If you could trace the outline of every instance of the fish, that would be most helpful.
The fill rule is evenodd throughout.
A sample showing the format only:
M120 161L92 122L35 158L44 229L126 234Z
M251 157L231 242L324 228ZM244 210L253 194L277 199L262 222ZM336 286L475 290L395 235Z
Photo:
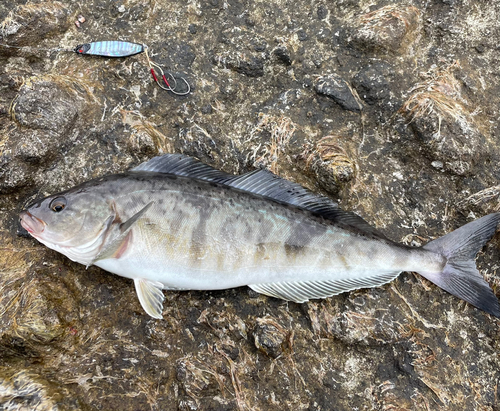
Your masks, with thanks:
M239 175L225 173L188 156L180 154L166 154L152 159L126 172L104 176L34 202L20 214L20 222L30 235L46 246L87 267L93 265L107 271L133 280L139 301L145 312L155 319L162 319L164 290L217 290L246 286L261 294L299 303L328 297L356 289L380 286L393 280L402 272L416 272L441 288L493 316L500 317L500 309L497 297L474 265L476 255L495 233L500 219L500 213L488 214L420 247L412 247L392 241L358 215L340 208L336 202L262 169Z

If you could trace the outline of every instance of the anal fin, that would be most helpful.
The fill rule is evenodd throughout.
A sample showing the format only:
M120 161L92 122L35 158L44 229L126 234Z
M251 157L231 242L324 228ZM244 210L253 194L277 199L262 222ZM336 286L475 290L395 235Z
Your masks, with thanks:
M376 287L391 281L399 275L401 271L387 271L373 276L362 278L336 280L283 282L254 284L248 285L256 292L277 298L300 303L306 302L310 299L317 299L329 297L338 294L355 289Z
M162 293L163 284L159 282L155 282L135 277L134 282L137 294L142 307L151 317L158 319L163 319L162 313L163 309L163 303L165 298L163 292Z

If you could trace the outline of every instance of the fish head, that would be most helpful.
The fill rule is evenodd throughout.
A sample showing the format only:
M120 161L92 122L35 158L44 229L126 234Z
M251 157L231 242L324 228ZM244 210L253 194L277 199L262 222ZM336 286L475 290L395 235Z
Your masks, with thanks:
M34 203L21 212L20 217L21 226L35 238L46 246L67 256L74 261L88 265L97 254L105 238L107 231L115 218L115 213L111 201L98 193L81 189L79 190L71 190L47 197Z

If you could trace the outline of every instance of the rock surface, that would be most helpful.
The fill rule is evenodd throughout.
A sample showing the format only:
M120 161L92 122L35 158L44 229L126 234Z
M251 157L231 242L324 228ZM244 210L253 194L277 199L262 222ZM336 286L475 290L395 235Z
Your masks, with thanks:
M0 43L23 48L0 48L0 408L12 410L438 410L498 410L500 322L408 272L384 287L347 293L321 301L294 304L255 294L246 288L213 292L165 292L164 321L153 320L142 311L131 282L93 267L88 270L39 244L18 227L18 212L33 199L108 173L119 172L163 152L183 152L233 174L263 167L335 199L343 208L355 211L392 239L419 246L475 218L500 209L500 131L498 127L500 100L500 7L498 2L423 1L395 2L274 0L265 2L223 0L195 1L91 0L79 3L12 0L0 3ZM185 76L194 91L186 96L175 96L155 86L144 54L122 59L91 58L62 51L90 40L128 40L148 44L153 60L177 77ZM480 270L496 291L500 289L498 234L477 258Z

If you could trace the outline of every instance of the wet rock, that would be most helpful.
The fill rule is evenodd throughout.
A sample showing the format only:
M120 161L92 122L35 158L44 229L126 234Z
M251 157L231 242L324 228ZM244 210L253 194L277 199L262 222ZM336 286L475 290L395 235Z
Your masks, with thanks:
M304 42L302 41L307 41L309 37L306 31L302 29L301 29L297 31L297 37L299 41Z
M477 192L472 194L458 203L457 207L463 211L467 215L471 212L476 213L479 215L484 215L500 211L500 185L489 187Z
M57 345L67 332L70 324L74 324L77 319L75 300L62 283L51 283L28 274L20 276L18 271L5 271L5 275L10 281L9 286L4 288L4 292L0 298L0 301L5 308L1 314L2 322L0 326L0 339L2 343L0 347L0 352L18 356L24 354L35 356L41 355L48 347Z
M156 58L156 62L163 67L170 71L181 70L188 70L193 64L196 58L196 53L190 45L184 42L165 41L158 44L150 45L158 56ZM184 78L187 75L183 74ZM179 76L175 73L177 78Z
M197 321L208 326L212 332L222 340L227 336L230 335L232 340L238 340L242 338L247 339L247 329L246 325L240 317L223 311L214 315L208 310L204 310L201 314ZM227 354L232 357L238 354L238 350L232 349L227 352Z
M16 122L17 126L9 130L0 153L0 191L7 191L25 183L32 166L38 166L49 163L59 156L63 150L74 143L78 135L78 131L72 132L89 99L89 90L78 81L63 76L49 75L44 77L27 79L12 102L10 110L12 119Z
M393 326L394 317L394 313L388 313L387 306L383 309L386 311L380 311L374 301L387 298L383 291L373 290L369 290L370 295L357 297L351 295L348 302L340 308L327 303L316 303L312 302L308 303L308 312L312 325L313 329L318 335L325 336L329 335L341 340L347 344L357 344L373 346L388 344L393 344L403 339L398 328Z
M184 129L185 128L180 129L178 139L175 141L174 146L178 152L183 152L189 155L194 156L200 159L205 159L205 161L215 160L222 157L221 148L230 143L222 137L221 137L216 125L211 125L205 129L197 125ZM234 158L238 153L233 151L228 158ZM226 161L220 160L219 167L223 167L224 162Z
M263 167L268 169L278 175L281 161L284 156L290 142L294 138L297 128L294 122L289 118L285 116L278 116L260 113L258 123L251 129L251 134L258 136L261 142L252 149L253 154L249 159L254 167ZM292 102L294 98L292 90Z
M401 109L408 120L411 128L419 139L425 149L425 153L431 161L439 161L443 163L445 169L459 175L469 174L477 162L487 160L497 151L487 141L476 125L472 117L460 83L453 74L455 66L453 65L445 69L433 74L430 79L413 87L412 93Z
M267 51L267 43L264 38L251 34L244 30L238 27L234 27L221 33L221 42L225 47L216 48L212 61L216 65L236 71L249 77L262 77L264 74L264 64L269 58L269 54ZM219 50L224 48L224 51Z
M292 59L290 54L288 50L284 47L276 47L278 48L274 49L273 54L277 59L279 61L286 66L290 66L292 63Z
M98 0L67 6L69 28L48 3L13 0L0 2L1 28L13 31L0 41L28 47L24 51L0 49L0 358L0 409L43 409L37 398L49 398L61 410L259 410L430 409L444 407L453 410L494 408L496 383L499 379L498 321L410 273L381 288L359 290L304 304L287 303L241 288L211 292L165 290L164 321L153 320L143 313L130 280L75 263L27 237L18 237L18 213L25 203L95 177L122 171L163 152L185 152L229 173L243 173L262 166L318 192L332 194L344 209L355 211L393 240L420 246L474 218L498 210L500 87L497 80L500 11L489 2L420 2L418 13L409 6L386 1L368 6L367 14L356 1L287 2L189 1L151 2ZM95 58L36 50L40 48L74 48L76 38L109 39L111 27L114 38L148 43L151 58L172 73L185 73L195 92L181 98L158 88L151 78L144 54L122 59ZM331 99L312 90L317 78L333 73L354 89L353 97L364 107L362 116L341 108ZM497 235L478 256L478 268L495 290L500 289L497 266L500 258ZM452 60L460 60L461 69L453 69L453 80L438 75ZM465 174L456 174L456 160L472 165ZM78 30L73 23L80 13L87 19ZM401 117L393 114L408 100ZM34 383L41 389L17 389ZM17 382L24 372L26 384Z
M59 34L64 32L71 26L70 11L64 4L58 2L46 2L38 4L27 4L16 7L0 25L0 38L2 42L12 46L31 46L39 44L40 40L46 39L55 34ZM0 47L0 53L9 55L15 53L15 49L11 49Z
M461 121L451 118L444 118L433 113L424 118L416 118L410 126L415 132L426 149L425 151L430 160L442 162L446 170L458 175L465 175L470 173L478 161L490 158L490 154L487 143L484 137L473 125L470 121L465 120Z
M326 136L319 141L315 146L307 151L304 155L306 166L306 170L314 175L315 179L321 187L331 194L337 195L344 186L355 178L355 164L346 151L339 144L340 139L333 136Z
M202 352L196 356L186 356L177 362L176 375L179 386L179 397L178 408L181 410L191 410L193 409L202 411L215 410L232 410L236 408L235 400L225 399L221 394L230 387L236 390L237 399L239 397L241 388L237 386L238 378L234 365L230 357L226 354L217 346L209 347L209 352Z
M354 31L353 36L351 41L354 46L364 51L400 52L407 48L417 37L421 29L421 11L415 7L401 4L389 5L363 15L358 20L358 26Z
M321 20L325 19L328 15L328 9L323 5L319 5L317 9L317 17L320 21Z
M282 355L286 349L288 342L288 331L274 320L270 318L257 318L253 333L254 343L257 349L271 358L276 358Z
M21 126L33 129L46 130L56 135L66 134L74 125L79 113L87 98L87 94L85 90L79 86L78 81L62 76L48 76L45 78L32 78L27 80L12 103L12 108L11 110L13 119Z
M343 108L350 111L358 112L361 110L361 106L354 96L351 88L346 81L341 78L339 75L331 75L323 76L318 79L315 84L314 87L317 93L328 97L332 99Z
M358 94L366 103L371 105L389 98L391 89L387 77L389 74L389 68L385 65L379 63L362 68L353 79L352 83Z
M50 389L50 384L45 380L34 373L30 373L26 371L21 371L14 374L7 369L0 369L0 403L3 409L23 411L33 410L48 411L56 411L60 409L58 403L61 399L62 395Z
M195 358L186 358L178 362L176 376L178 381L182 382L185 391L193 396L198 396L201 394L205 394L209 391L217 391L218 387L216 374L213 368L207 367L207 364L202 360Z

